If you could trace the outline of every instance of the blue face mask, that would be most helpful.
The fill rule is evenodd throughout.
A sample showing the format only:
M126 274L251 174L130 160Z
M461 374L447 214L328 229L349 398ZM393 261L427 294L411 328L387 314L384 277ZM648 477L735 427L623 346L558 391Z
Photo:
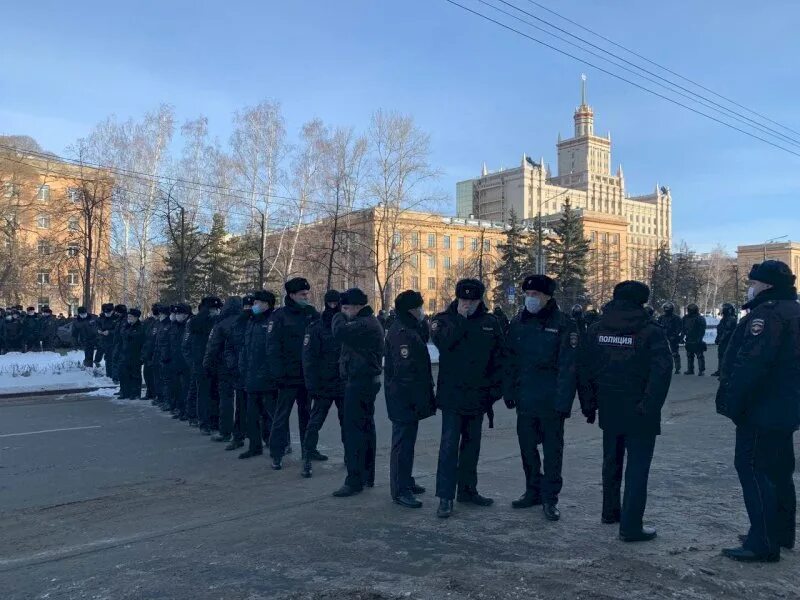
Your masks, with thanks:
M254 304L251 309L253 314L256 315L261 314L264 310L262 306L255 304Z
M296 302L295 303L302 308L304 308L308 306L309 305L309 301L305 299L298 299L294 301Z
M525 306L526 310L532 314L536 314L541 310L542 306L541 300L535 296L525 296Z

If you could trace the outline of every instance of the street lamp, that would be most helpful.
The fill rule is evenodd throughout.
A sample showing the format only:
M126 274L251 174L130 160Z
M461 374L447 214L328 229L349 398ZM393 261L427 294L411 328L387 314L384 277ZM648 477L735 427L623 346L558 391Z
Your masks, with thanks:
M776 237L765 241L763 244L763 260L766 261L767 259L767 245L769 244L789 237L788 235L784 235L782 236Z

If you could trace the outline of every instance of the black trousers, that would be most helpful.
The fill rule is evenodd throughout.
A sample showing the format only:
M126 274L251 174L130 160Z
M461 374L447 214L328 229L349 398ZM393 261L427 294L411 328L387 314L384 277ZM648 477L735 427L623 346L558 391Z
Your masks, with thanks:
M313 397L311 412L303 441L303 458L308 457L312 452L316 450L319 438L319 432L323 426L332 405L336 406L339 423L340 435L343 444L344 444L343 423L343 397L331 397L327 398L319 397Z
M354 489L362 489L365 485L374 484L375 473L376 433L374 420L375 400L381 384L374 378L350 379L345 386L343 425L345 460L347 471L345 484Z
M680 343L679 339L674 338L670 338L668 341L673 359L674 367L675 371L679 371L681 368Z
M212 378L199 368L193 375L195 384L196 394L195 412L198 422L199 428L211 428L211 407L212 385Z
M268 405L273 402L276 395L276 391L251 391L246 393L246 426L247 436L249 440L249 450L254 451L262 451L264 443L269 445L270 441L272 423L268 411Z
M564 419L556 415L541 417L528 414L517 414L517 432L526 484L526 493L540 499L547 504L557 504L559 494L563 486L562 471L564 444ZM543 462L538 451L538 445L542 445Z
M292 408L296 402L298 409L298 416L301 445L305 438L306 430L310 415L308 393L304 386L281 387L267 404L267 412L271 421L270 442L270 456L274 459L280 459L285 455L287 446L290 442L289 424Z
M697 357L698 369L701 373L705 371L705 359L703 347L702 344L686 344L687 360L687 371L694 373L694 359Z
M188 400L192 392L191 388L192 386L191 377L188 371L183 370L174 372L174 384L173 389L175 408L181 416L188 418Z
M188 384L183 406L184 406L185 413L189 420L197 420L197 381L194 373L187 370Z
M84 345L83 349L84 351L84 359L83 363L85 367L90 367L93 365L94 349L94 345L88 344L90 345Z
M415 445L417 438L419 421L403 422L392 421L392 442L390 460L390 490L392 498L410 494L415 481L412 475L415 449Z
M795 461L792 431L762 430L747 426L739 426L736 430L735 465L743 492L744 500L751 526L744 547L758 554L777 553L781 545L791 546L795 543L796 525L796 493L793 480Z
M656 438L655 434L629 435L603 431L603 515L610 517L620 516L620 533L624 535L634 535L641 532L647 497L647 486ZM623 468L626 455L628 460L624 470L625 487L622 502L620 507L620 492L623 475Z
M148 399L154 398L156 396L155 389L155 383L152 363L147 362L143 366L143 375L146 387L146 392L145 397Z
M95 347L94 354L94 363L96 367L99 367L106 354L104 348L99 344ZM106 368L106 374L108 377L108 368Z
M237 392L235 387L236 381L234 377L226 375L221 375L217 377L217 387L219 399L219 430L220 434L225 436L233 434L235 419L236 398Z
M473 415L461 415L454 411L442 409L442 430L438 461L436 491L436 496L442 499L451 500L455 498L456 488L460 492L477 492L477 467L480 451L483 418L483 414Z
M141 398L141 385L142 381L141 374L141 364L137 363L133 364L125 363L119 364L120 390L120 398Z
M729 342L718 345L717 349L718 359L718 363L717 370L719 371L722 365L725 352L726 352Z

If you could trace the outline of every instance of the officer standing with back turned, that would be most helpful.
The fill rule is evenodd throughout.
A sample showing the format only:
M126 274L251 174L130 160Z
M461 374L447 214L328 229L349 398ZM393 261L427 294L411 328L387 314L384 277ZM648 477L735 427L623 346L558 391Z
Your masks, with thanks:
M626 542L650 541L656 537L656 529L642 526L647 499L647 485L656 438L661 432L661 413L671 381L672 365L669 346L662 327L651 320L644 307L651 293L647 285L636 281L625 281L615 287L612 301L605 306L600 321L589 328L583 363L581 403L583 414L592 424L599 409L599 426L603 431L603 499L602 522L606 524L620 523L619 538ZM620 492L626 455L624 496L620 505Z
M657 318L658 324L664 329L669 345L674 364L674 374L679 374L681 367L680 346L682 334L682 322L680 317L675 314L675 305L671 302L667 302L662 306L663 314Z
M746 562L777 562L780 558L780 548L794 548L796 529L796 495L793 479L795 464L793 435L800 425L800 312L795 285L795 276L785 263L774 259L753 266L749 276L748 302L742 307L750 311L737 326L724 358L717 398L717 411L732 420L736 426L735 466L738 474L751 526L748 533L741 537L742 547L725 549L722 554L734 560Z

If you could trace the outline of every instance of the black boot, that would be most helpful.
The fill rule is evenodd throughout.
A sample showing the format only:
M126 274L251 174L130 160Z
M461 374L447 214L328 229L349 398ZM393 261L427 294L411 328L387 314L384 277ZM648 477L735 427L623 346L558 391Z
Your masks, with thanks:
M487 507L493 504L493 499L481 496L476 490L462 490L457 495L457 501L461 503L467 503L474 504L478 506Z
M326 461L328 460L328 456L322 454L317 450L316 449L311 452L309 456L310 460L315 461Z
M232 439L230 434L225 435L221 434L217 434L211 438L212 441L219 442L228 442Z
M272 469L275 470L281 470L282 468L282 458L273 458L272 461Z
M442 498L441 497L437 511L437 517L442 518L448 518L452 515L453 509L453 501Z
M518 499L511 502L512 508L519 509L528 508L542 504L541 498L536 495L532 493L526 492Z
M244 446L244 441L233 439L225 448L226 451L230 451L235 450Z
M420 486L415 483L415 484L412 485L411 489L411 493L415 495L419 495L423 494L427 491L424 487Z
M407 508L420 508L424 505L412 495L410 493L406 493L395 498L393 498L394 503Z
M357 488L353 488L345 484L337 490L331 494L335 497L347 497L355 495L361 493L363 489Z
M239 454L239 459L248 459L252 457L259 456L263 454L263 450L259 449L257 450L249 450Z
M303 468L301 472L301 476L304 478L311 478L312 476L312 468L311 461L309 460L305 460L303 466Z
M742 547L738 548L730 548L722 550L722 555L735 561L753 563L766 563L779 562L780 558L780 553L759 555Z
M560 512L555 504L545 503L543 506L543 512L546 519L553 522L560 520Z
M654 527L643 527L640 532L632 534L627 534L619 533L619 539L624 542L640 542L653 540L658 535Z

